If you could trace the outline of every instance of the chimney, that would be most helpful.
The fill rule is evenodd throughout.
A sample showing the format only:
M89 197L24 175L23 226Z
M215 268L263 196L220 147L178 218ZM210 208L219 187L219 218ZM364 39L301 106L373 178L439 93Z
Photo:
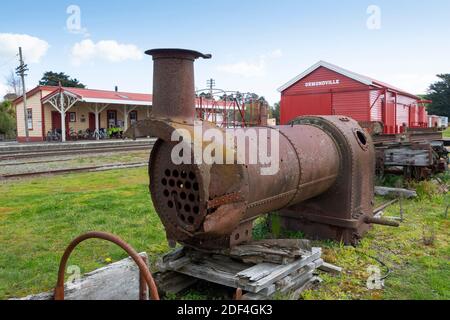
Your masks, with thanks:
M153 116L185 123L193 124L195 117L195 97L194 74L194 61L199 58L211 59L211 55L206 55L196 51L180 49L154 49L146 52L146 54L153 56L154 65L153 86Z
M118 92L118 86L115 86L115 92Z

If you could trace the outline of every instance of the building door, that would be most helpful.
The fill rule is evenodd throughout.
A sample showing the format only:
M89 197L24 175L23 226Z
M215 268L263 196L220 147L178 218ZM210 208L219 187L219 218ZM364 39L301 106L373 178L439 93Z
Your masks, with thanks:
M323 94L307 94L303 95L283 96L281 103L281 124L287 124L294 119L300 116L321 115L333 115L332 106L332 95L329 93L325 93Z
M96 128L95 125L95 113L91 113L93 112L89 113L89 130L92 132L94 132ZM98 118L98 127L100 130L100 119L101 115L99 113Z
M107 125L108 123L108 128L116 127L117 125L117 111L113 110L109 110L107 113L107 118L108 120Z
M52 130L58 130L58 131L60 134L62 129L61 126L61 115L60 113L56 111L52 111L51 115L52 123ZM66 114L65 120L66 132L66 136L68 136L70 132L69 121L69 117L67 113Z
M57 129L61 130L61 115L60 113L56 111L52 111L51 116L52 114L52 130L57 130Z

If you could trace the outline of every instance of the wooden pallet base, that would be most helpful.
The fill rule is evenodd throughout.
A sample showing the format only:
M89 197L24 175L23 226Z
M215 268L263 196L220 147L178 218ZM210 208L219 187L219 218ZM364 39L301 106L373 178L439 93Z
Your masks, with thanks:
M169 289L168 293L173 293L177 290L186 288L196 280L202 280L232 288L241 289L244 293L241 299L256 300L273 298L280 294L282 298L298 299L301 292L320 280L314 276L316 269L321 268L324 263L321 257L321 248L311 248L308 241L300 240L269 240L267 241L259 241L239 246L225 252L202 252L188 248L180 248L164 256L157 265L161 272L158 285Z

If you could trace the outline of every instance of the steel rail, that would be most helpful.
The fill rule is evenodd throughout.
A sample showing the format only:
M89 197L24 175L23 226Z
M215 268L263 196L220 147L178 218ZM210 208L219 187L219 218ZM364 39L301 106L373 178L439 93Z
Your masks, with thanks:
M123 169L139 167L147 166L149 164L146 162L140 162L136 163L114 164L105 165L101 166L97 166L78 168L62 169L43 171L22 173L1 175L0 180L4 180L16 178L37 176L44 175L60 174L67 173L80 172L101 171L101 169L105 169L102 171L110 170Z
M9 150L7 149L0 150L0 155L18 154L22 153L41 152L59 151L76 150L104 149L115 148L131 147L146 146L152 145L155 141L146 141L146 143L134 143L134 142L118 144L90 144L92 145L87 144L84 146L80 144L79 145L73 144L47 144L52 147L42 149L41 145L38 149L34 146L27 148L22 148Z
M113 152L129 151L140 150L145 150L149 149L150 150L153 146L153 144L142 146L134 146L106 148L91 148L87 149L83 148L82 149L62 150L47 151L35 152L37 151L30 152L26 152L18 153L3 155L0 154L0 160L9 160L22 159L36 157L48 157L61 155L80 154L104 153Z

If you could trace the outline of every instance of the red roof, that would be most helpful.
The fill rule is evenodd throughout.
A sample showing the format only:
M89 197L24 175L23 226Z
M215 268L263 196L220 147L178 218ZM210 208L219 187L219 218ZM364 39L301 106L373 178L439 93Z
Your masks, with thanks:
M291 80L278 89L281 93L296 83L316 70L321 67L323 67L343 75L354 80L370 86L381 87L401 94L415 99L420 100L421 98L416 95L407 92L403 90L391 85L357 73L340 67L325 61L320 61L314 65L307 70Z
M116 100L120 100L125 102L130 101L152 102L152 95L150 94L133 93L127 92L121 92L101 90L88 89L74 88L63 88L63 90L73 93L83 99L95 99Z
M81 100L87 102L107 103L126 104L134 104L138 103L152 105L152 95L148 94L124 92L109 91L105 90L87 89L64 87L61 88L56 86L39 86L27 92L27 98L35 94L40 91L50 91L52 92L42 98L42 100L48 99L51 96L60 92L60 88L65 92L71 93L77 96ZM22 97L19 97L12 103L16 104L22 102Z
M38 86L27 92L27 98L31 97L32 96L38 92L43 91L51 91L56 90L54 89L58 87L50 86ZM13 103L13 105L20 103L23 99L23 96L19 96L19 97L15 99L12 103Z

